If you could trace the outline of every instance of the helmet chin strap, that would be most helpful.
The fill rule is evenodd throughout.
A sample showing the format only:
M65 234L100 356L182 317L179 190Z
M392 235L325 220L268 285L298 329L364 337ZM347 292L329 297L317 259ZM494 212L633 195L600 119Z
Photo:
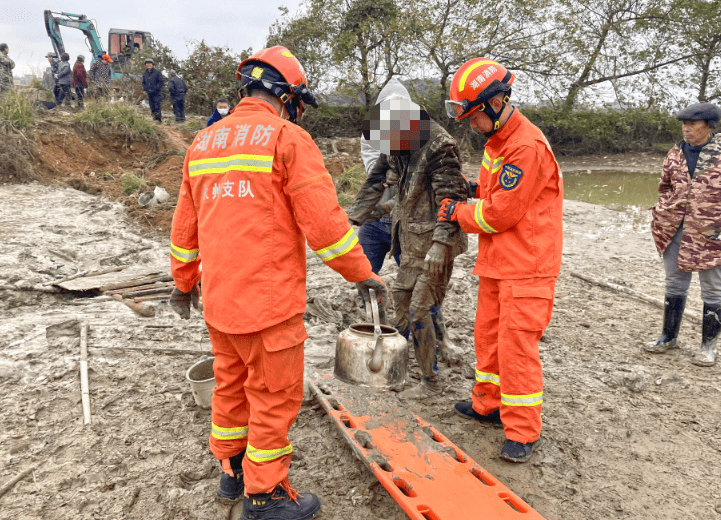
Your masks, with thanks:
M488 116L491 121L493 125L493 129L489 132L484 132L484 134L488 139L496 133L497 133L500 128L500 120L502 116L504 110L510 100L511 89L509 89L506 93L503 98L501 107L498 112L494 111L491 105L490 100L484 103L483 112Z

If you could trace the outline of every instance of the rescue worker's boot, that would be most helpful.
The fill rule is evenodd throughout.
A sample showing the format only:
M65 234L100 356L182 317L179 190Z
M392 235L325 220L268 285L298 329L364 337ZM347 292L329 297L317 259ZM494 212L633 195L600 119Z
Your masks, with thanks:
M450 364L455 365L460 363L463 355L463 350L457 346L448 338L444 318L441 309L438 307L438 312L434 314L431 314L435 331L437 345L439 350L440 357L445 360Z
M243 496L244 490L244 485L242 463L245 453L245 449L243 451L229 459L231 469L235 475L232 476L222 470L219 486L217 490L217 495L224 499L231 500L235 500Z
M662 334L655 343L649 343L644 348L647 352L656 353L661 353L678 347L678 342L677 338L679 331L687 297L666 296L664 303L664 314Z
M427 319L416 320L412 321L411 326L414 344L414 350L415 356L422 373L421 382L416 386L408 389L400 393L399 397L407 399L421 399L441 395L442 391L437 375L438 368L436 362L436 339L432 321L429 314Z
M484 423L495 425L502 425L502 421L500 415L500 410L496 410L484 415L478 413L472 408L472 403L464 402L459 402L454 405L454 411L461 416L467 419L472 419Z
M510 440L506 440L501 452L500 457L509 462L522 463L529 460L535 448L539 446L541 442L540 436L539 439L533 442L525 444Z
M715 365L716 355L716 348L721 327L721 306L704 304L703 312L702 331L702 343L701 350L695 354L692 359L692 363L698 366L709 367Z
M244 498L241 520L310 520L320 511L321 503L317 496L311 493L300 494L291 488L287 477L271 493L259 494L250 494Z

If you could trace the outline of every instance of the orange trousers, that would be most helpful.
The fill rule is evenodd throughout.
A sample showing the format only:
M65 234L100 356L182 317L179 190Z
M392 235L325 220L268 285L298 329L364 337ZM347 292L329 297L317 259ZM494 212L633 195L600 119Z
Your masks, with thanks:
M551 318L556 278L538 278L507 280L492 279L480 277L479 282L479 292L474 334L476 357L476 382L472 393L473 408L476 412L485 415L499 408L506 438L521 443L535 442L540 436L543 393L543 376L538 343Z
M232 474L228 459L246 449L243 465L244 481L246 494L268 493L287 477L292 450L287 434L299 411L303 396L304 351L303 342L307 335L302 325L302 315L300 315L300 328L295 324L290 327L286 323L252 334L226 334L208 325L215 360L213 366L216 385L213 390L210 447L214 456L222 461L224 470Z

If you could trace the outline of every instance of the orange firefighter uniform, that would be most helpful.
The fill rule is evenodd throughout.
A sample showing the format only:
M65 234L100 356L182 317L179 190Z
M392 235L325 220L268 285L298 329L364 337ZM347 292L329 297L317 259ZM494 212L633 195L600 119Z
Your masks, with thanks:
M200 262L202 256L202 282L204 314L213 346L216 384L212 401L211 451L231 473L227 459L246 449L243 467L246 494L271 492L287 475L292 447L286 435L301 405L303 389L303 343L307 336L302 320L306 299L306 243L329 266L351 283L369 279L373 273L343 210L338 205L335 189L319 150L305 130L279 117L270 102L255 98L244 98L230 115L197 135L186 156L182 183L171 231L171 269L177 288L188 293L201 277Z
M484 416L499 408L506 438L524 444L535 441L540 437L543 382L538 343L551 318L555 283L560 270L562 251L562 211L563 189L562 174L544 135L515 108L506 123L486 143L476 197L480 199L476 204L461 204L457 211L458 221L464 231L479 234L479 252L473 273L479 276L479 293L474 335L476 354L476 383L473 390L473 409Z

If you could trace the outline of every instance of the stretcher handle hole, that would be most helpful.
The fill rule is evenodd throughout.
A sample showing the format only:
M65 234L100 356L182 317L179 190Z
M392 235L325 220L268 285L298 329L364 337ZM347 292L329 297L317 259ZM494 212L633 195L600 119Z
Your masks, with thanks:
M487 486L492 486L496 485L495 480L488 474L487 474L479 468L473 467L469 470L473 476L477 478L480 482Z
M431 437L434 441L439 443L443 443L447 442L447 440L438 430L433 427L430 427Z
M510 495L506 493L499 493L498 496L510 507L514 510L520 513L527 513L528 509L523 505L517 497Z
M356 427L352 420L349 417L345 416L341 416L340 418L345 427L350 429Z
M410 483L404 479L400 477L393 477L393 482L405 496L410 497L416 497L417 493L413 489Z
M393 469L390 464L386 461L377 462L379 468L386 472L390 472L389 473L393 471Z
M430 520L441 520L441 518L436 514L427 506L424 505L420 505L416 507L420 514L421 513L424 518Z
M466 463L468 459L464 454L457 450L454 450L454 457L457 461L462 463Z

